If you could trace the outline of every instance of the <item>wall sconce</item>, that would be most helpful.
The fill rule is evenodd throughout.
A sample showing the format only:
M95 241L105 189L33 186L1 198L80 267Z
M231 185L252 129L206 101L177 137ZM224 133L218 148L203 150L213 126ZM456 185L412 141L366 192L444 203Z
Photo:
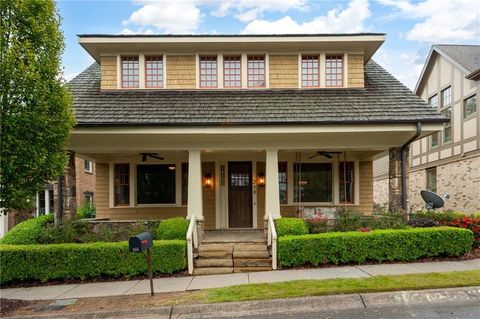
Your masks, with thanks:
M212 175L210 173L206 173L208 174L205 174L204 179L204 187L207 188L212 188L213 186L213 182Z
M257 185L260 186L265 186L265 174L263 172L259 172L257 178Z

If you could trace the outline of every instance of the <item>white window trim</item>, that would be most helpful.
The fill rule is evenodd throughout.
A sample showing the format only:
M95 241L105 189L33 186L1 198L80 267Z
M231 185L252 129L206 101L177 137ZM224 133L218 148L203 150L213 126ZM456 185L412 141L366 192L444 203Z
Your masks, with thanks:
M84 160L84 171L87 173L93 173L93 162L90 160ZM85 168L85 163L87 162L89 163L88 168Z

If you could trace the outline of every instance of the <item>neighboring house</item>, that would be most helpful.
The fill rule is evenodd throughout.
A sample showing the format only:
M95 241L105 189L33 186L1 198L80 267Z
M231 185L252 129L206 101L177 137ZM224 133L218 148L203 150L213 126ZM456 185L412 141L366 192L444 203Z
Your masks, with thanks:
M400 154L402 146L418 134L420 138L442 130L445 119L371 59L384 40L384 34L315 34L311 35L79 35L79 42L96 62L70 82L77 124L72 133L69 150L96 161L96 200L97 218L132 220L179 216L196 217L206 230L232 228L264 228L264 217L297 216L309 208L329 210L341 207L367 214L373 210L373 158L385 151ZM402 204L400 170L391 173L396 185L390 195Z
M76 208L82 207L87 202L94 204L95 184L95 163L91 160L75 157L75 159L76 203ZM58 208L56 204L55 194L56 182L49 183L42 192L37 193L36 198L36 216L56 212Z
M409 203L413 210L421 209L425 206L420 196L420 190L427 189L440 194L448 193L450 197L445 204L445 210L460 210L469 212L480 211L480 113L478 109L478 97L480 93L480 45L433 45L415 89L416 94L429 103L432 108L441 112L452 121L445 124L443 130L414 142L410 149L410 192ZM375 202L382 203L388 201L388 197L383 191L384 186L388 183L388 157L384 157L374 162L375 192Z

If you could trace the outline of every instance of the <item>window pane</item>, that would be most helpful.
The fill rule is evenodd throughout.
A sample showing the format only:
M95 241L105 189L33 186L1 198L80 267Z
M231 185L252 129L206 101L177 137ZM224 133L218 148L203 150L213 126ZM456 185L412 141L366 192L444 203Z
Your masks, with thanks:
M139 88L138 71L139 63L138 56L133 56L131 57L122 57L122 87L125 88ZM137 75L135 76L128 76L130 75Z
M171 204L175 203L175 169L170 169L175 166L169 165L137 165L137 204Z
M248 72L247 83L248 87L265 87L265 82L264 67L265 69L264 60L264 56L250 56L246 59L248 59Z
M464 118L470 117L471 115L476 113L477 107L476 95L473 96L465 100L464 101L464 109L463 107Z
M319 56L312 55L314 56L302 56L302 86L305 87L318 87L319 85L319 79L317 74L319 73ZM312 74L316 74L313 77Z
M115 205L129 205L129 164L115 164L114 171L114 185Z
M294 166L294 195L295 202L332 202L332 163L309 163L299 164L295 163Z
M205 79L200 82L200 87L205 88L217 88L217 77L216 73L217 65L217 56L200 56L200 71L201 79Z
M340 162L339 167L340 195L340 199L339 197L341 203L354 203L354 162L345 162Z
M431 135L431 147L435 147L439 145L439 134L437 133L435 133Z
M451 104L451 87L449 87L441 91L442 108L443 107L447 106Z
M287 162L280 162L278 163L279 177L279 182L280 202L282 204L287 204L287 193L288 193L287 189L288 185L287 174Z
M431 168L426 170L427 184L427 190L431 191L432 192L437 192L437 175L436 168Z
M181 179L182 183L181 188L182 186L182 205L187 205L188 201L188 163L182 163L182 172Z
M343 55L326 55L326 78L332 81L326 81L326 87L343 87Z

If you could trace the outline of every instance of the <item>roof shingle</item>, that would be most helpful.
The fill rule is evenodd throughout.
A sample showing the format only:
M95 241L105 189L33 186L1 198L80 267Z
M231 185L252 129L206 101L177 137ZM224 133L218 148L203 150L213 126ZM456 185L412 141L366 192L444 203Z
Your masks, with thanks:
M78 126L131 125L200 126L224 125L323 124L386 123L437 122L445 122L445 118L413 93L376 63L370 60L365 67L365 89L292 89L242 90L117 90L104 91L100 89L100 66L94 63L69 83L74 99L74 108Z

